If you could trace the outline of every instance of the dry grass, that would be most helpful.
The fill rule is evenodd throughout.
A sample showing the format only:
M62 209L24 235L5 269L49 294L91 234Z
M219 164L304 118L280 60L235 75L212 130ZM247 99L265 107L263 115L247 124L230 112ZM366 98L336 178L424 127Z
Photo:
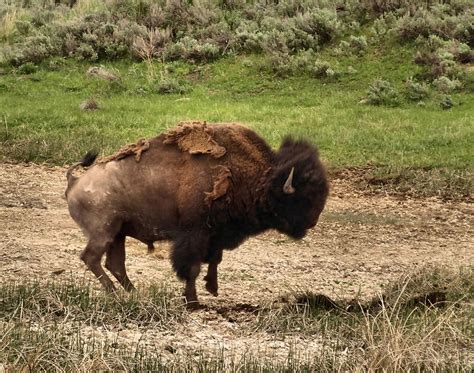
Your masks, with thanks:
M175 322L180 320L185 312L182 300L172 295L175 293L165 287L150 287L131 294L118 293L114 295L107 295L100 291L94 291L89 284L75 282L70 280L64 282L41 284L37 282L21 284L11 283L0 286L0 320L24 322L34 320L42 320L42 322L53 322L57 324L65 324L69 322L79 322L97 325L105 324L118 325L123 323L132 322L138 325L151 325L155 328L161 329L170 327Z
M309 292L293 295L291 301L281 307L270 306L261 310L258 316L256 329L278 334L291 334L322 335L332 349L340 352L345 351L351 356L348 360L338 362L339 370L348 371L385 371L389 372L414 370L431 372L448 370L461 371L468 371L473 362L474 345L469 324L473 314L474 286L474 269L470 268L454 271L449 269L436 267L426 267L391 284L377 297L363 302L355 300L337 302L323 295Z
M392 284L376 299L363 301L336 302L324 296L310 293L294 294L283 307L271 306L258 311L257 322L246 322L239 331L252 335L255 331L284 335L304 335L322 339L321 349L310 356L303 351L290 349L287 358L277 359L266 351L248 351L239 355L224 351L208 351L204 345L201 350L182 353L167 353L144 341L125 344L105 335L89 334L87 330L94 326L109 329L114 326L120 330L132 324L144 330L165 330L171 333L178 333L178 324L186 325L188 316L181 300L175 298L165 289L147 288L134 295L105 296L92 290L88 284L77 284L71 281L60 283L5 284L0 287L0 360L7 372L28 371L90 371L94 370L155 371L301 372L368 371L394 372L399 371L468 371L472 367L474 346L469 325L473 313L472 302L474 298L473 269L468 267L458 271L427 267ZM445 295L436 299L425 296L434 292Z
M8 43L12 38L14 34L16 29L15 24L21 15L22 11L19 9L14 8L7 12L0 21L0 41Z
M133 52L145 62L147 69L147 79L149 83L155 81L157 76L156 69L152 59L157 58L159 53L166 43L170 42L171 38L171 30L167 29L162 30L154 28L156 29L149 29L146 37L136 37L133 43Z
M74 6L73 10L79 14L83 14L90 13L98 11L100 11L106 8L106 6L107 2L102 0L77 0L76 4Z

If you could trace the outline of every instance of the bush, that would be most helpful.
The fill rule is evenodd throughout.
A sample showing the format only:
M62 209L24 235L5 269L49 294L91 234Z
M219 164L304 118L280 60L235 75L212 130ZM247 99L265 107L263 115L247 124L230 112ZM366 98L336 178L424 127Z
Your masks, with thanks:
M333 39L338 33L340 28L340 24L337 18L336 13L327 9L319 9L312 9L304 13L293 18L292 25L296 30L300 30L317 38L319 46L327 43Z
M375 105L398 106L400 103L399 94L392 86L389 82L381 79L377 79L370 84L367 94L367 102L370 104Z
M332 77L336 75L336 71L331 67L330 63L326 61L316 60L312 66L311 65L310 71L312 75L319 78L328 77Z
M26 38L23 43L19 43L14 46L13 50L8 53L7 60L13 65L17 66L27 62L38 63L47 58L53 56L75 57L81 60L95 61L99 59L115 59L121 57L129 56L135 36L146 36L146 28L128 20L114 20L108 13L100 13L90 14L62 23L53 23L36 25L37 29L32 36Z
M17 30L20 35L27 36L30 32L32 30L33 26L29 21L21 20L16 20L15 25L16 30Z
M427 85L426 84L417 82L411 78L406 81L405 86L405 94L408 100L413 101L420 101L428 97L429 95L429 89Z
M166 78L159 81L156 86L156 90L158 93L165 94L183 94L187 92L187 90L185 86L175 79L171 78Z
M455 38L463 42L473 45L474 41L474 25L473 27L474 13L468 7L462 8L457 13L455 8L445 4L440 4L427 9L420 7L412 14L408 12L398 19L395 25L394 31L401 41L414 40L420 36L428 37L434 35L449 39Z
M383 37L391 31L402 40L414 40L421 35L427 38L432 34L447 39L457 38L458 49L443 50L453 55L456 63L472 62L473 54L469 47L473 45L473 13L471 9L457 1L449 5L438 5L427 8L422 6L413 13L411 1L398 2L392 1L344 2L345 9L335 11L333 2L324 1L312 2L305 0L286 2L279 1L247 3L243 1L139 0L110 0L101 5L80 4L72 10L65 6L36 6L37 1L27 4L24 0L20 18L18 13L13 14L11 6L0 7L0 19L5 20L0 28L0 39L16 43L14 47L4 46L0 51L6 60L17 66L27 62L37 63L52 56L61 57L71 57L90 61L136 57L135 43L141 38L151 46L153 51L148 58L182 59L194 62L208 62L232 52L265 52L273 59L272 53L295 55L307 50L317 51L342 33L357 33L361 25L373 20L374 10L378 16L373 23L372 33L375 38ZM456 69L451 60L439 55L435 47L417 59L437 61L432 76L437 77L443 75L453 77ZM362 54L367 48L366 36L350 36L348 40L341 42L338 49L339 54ZM148 35L156 30L166 33L167 38L154 44ZM33 39L46 38L48 42Z
M367 40L365 36L355 36L351 35L349 39L349 45L353 52L360 54L364 53L367 48L368 45Z
M175 60L180 58L192 62L208 62L217 59L220 55L220 51L218 46L214 44L205 42L201 43L195 39L188 36L185 36L177 42L166 48L164 52L164 56L166 60Z
M453 52L457 61L464 64L470 63L474 63L474 52L468 45L464 43L459 43Z
M467 44L461 43L455 40L446 41L434 35L432 35L428 38L417 37L416 43L419 50L415 57L415 63L429 67L429 75L434 78L442 76L448 76L452 78L460 78L462 74L462 71L459 66L459 63L469 62L473 58L473 54L470 48Z
M214 24L210 25L203 29L195 33L198 39L203 41L207 43L211 43L216 45L220 50L225 51L230 51L234 49L236 45L236 38L234 34L227 23L223 22L221 22Z
M367 40L365 36L355 36L351 35L348 41L342 40L339 44L335 51L337 55L348 55L355 54L362 55L366 50L368 45Z
M277 50L270 54L269 64L273 72L279 76L282 77L292 74L294 71L294 66L292 57L288 53L284 53Z
M393 26L397 19L394 13L390 12L382 15L374 20L373 24L370 30L372 35L378 39L384 38L383 37L388 34L390 30L392 30Z
M446 94L441 100L439 104L443 110L447 110L452 108L454 105L454 104L451 97L447 95Z
M459 80L455 79L451 80L451 79L445 76L441 76L441 77L433 81L433 84L437 90L443 93L449 93L456 90L461 88L462 86L461 82Z
M27 62L19 67L18 70L21 74L31 74L36 72L37 70L37 66L30 62Z
M236 37L236 42L239 49L248 52L258 52L262 51L262 43L264 38L264 34L256 22L249 20L243 20L240 24L235 31Z
M98 57L98 54L90 44L82 43L81 43L77 49L74 55L80 60L95 61L97 61Z

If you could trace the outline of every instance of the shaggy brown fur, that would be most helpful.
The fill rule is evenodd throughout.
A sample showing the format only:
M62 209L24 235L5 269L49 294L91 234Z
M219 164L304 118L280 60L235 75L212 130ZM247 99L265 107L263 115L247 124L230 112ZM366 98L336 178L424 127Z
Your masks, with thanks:
M219 165L212 168L212 171L217 171L216 174L217 176L213 177L214 183L212 192L205 192L206 197L205 198L205 203L211 208L212 202L220 198L225 195L230 187L232 178L232 174L229 168L224 166ZM229 201L229 199L226 200Z
M90 239L81 257L107 290L114 290L114 285L100 264L101 256L106 255L105 266L127 290L134 289L125 271L125 236L130 236L142 241L152 250L154 241L170 240L174 243L170 259L178 277L186 282L185 295L188 302L197 302L195 283L202 263L209 263L208 271L205 277L207 290L214 295L218 294L217 269L224 249L234 249L248 237L272 228L296 238L301 238L315 225L324 207L328 192L326 175L315 148L309 143L287 138L276 153L252 130L237 124L209 124L198 122L187 122L136 147L120 152L109 159L90 168L78 179L71 175L73 167L90 165L94 157L89 155L69 169L67 198L70 214ZM290 186L288 179L293 168L294 173ZM132 159L131 154L135 154L139 161Z
M216 143L212 136L212 132L207 127L206 122L194 121L196 122L181 122L176 129L172 129L165 133L165 137L164 144L171 144L176 143L181 150L188 152L191 154L209 154L215 158L219 158L225 155L226 151L226 148Z
M106 163L112 161L119 160L129 156L130 155L135 155L135 159L138 163L140 161L142 153L149 149L150 145L148 140L144 139L140 139L135 143L128 144L124 146L112 155L99 159L96 163Z

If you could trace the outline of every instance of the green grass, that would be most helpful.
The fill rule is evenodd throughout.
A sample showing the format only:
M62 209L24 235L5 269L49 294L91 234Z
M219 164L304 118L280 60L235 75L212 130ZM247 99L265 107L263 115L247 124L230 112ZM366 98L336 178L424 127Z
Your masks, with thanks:
M375 78L382 77L402 91L404 80L420 72L419 67L412 63L413 49L388 46L386 48L372 49L363 57L333 57L328 50L321 57L336 65L341 74L336 78L317 79L306 76L275 77L269 70L263 56L229 57L208 65L196 66L178 62L168 65L165 77L178 78L190 91L184 95L156 93L156 86L147 82L146 64L127 62L108 63L105 67L117 70L122 79L120 83L97 80L85 76L89 64L67 61L51 72L48 61L35 73L25 76L14 70L0 77L0 156L5 160L42 162L61 164L74 162L91 148L98 148L105 154L112 152L123 144L140 138L153 136L183 120L198 119L213 122L240 122L249 125L276 147L286 134L311 140L319 146L322 156L332 169L371 165L384 174L399 174L412 169L441 169L469 179L474 159L472 148L474 133L472 114L474 110L474 94L470 90L452 95L456 106L450 110L442 110L438 103L440 96L433 92L423 108L405 100L400 107L390 107L363 105L358 102L365 97L368 86ZM79 104L90 97L98 101L100 109L95 111L81 111ZM346 72L349 65L356 69L355 73ZM159 76L163 65L156 64Z

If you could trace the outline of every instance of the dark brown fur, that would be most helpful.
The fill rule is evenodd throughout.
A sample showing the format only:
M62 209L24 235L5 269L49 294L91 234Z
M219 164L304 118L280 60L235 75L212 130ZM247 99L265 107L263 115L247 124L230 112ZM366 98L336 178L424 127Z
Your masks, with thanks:
M183 124L177 128L149 140L149 148L144 151L138 163L133 156L93 166L79 178L72 177L72 169L68 171L68 204L71 215L88 237L89 241L81 257L108 290L115 287L99 263L101 258L106 253L106 267L128 291L134 288L125 272L125 257L124 240L126 236L134 237L152 247L154 241L167 239L173 242L171 260L178 277L186 282L185 296L188 302L197 302L195 282L202 263L209 263L205 289L217 296L217 267L221 260L223 249L234 249L248 237L272 228L298 239L303 237L309 229L315 225L324 207L329 190L325 172L314 146L304 141L285 140L278 151L274 152L256 133L245 127L234 124L209 124L192 122ZM295 192L289 195L282 187L294 167L293 187ZM82 164L77 162L72 168Z

